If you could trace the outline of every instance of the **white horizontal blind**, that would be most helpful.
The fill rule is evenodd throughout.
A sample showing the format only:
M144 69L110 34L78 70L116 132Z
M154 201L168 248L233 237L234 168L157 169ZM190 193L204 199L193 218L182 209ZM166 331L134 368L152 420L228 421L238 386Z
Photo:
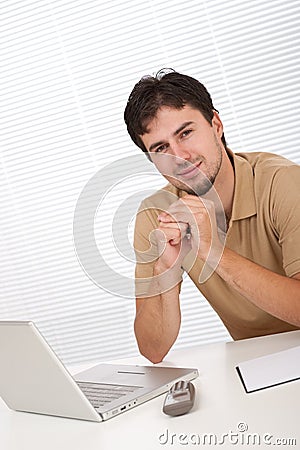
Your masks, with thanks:
M284 155L299 163L299 62L299 22L300 8L297 1L289 0L283 3L275 0L245 2L238 0L188 1L129 1L12 0L1 2L1 144L0 191L1 211L0 224L1 318L33 319L65 362L108 359L125 356L137 352L132 330L134 311L134 298L122 298L102 290L88 278L77 260L73 239L73 217L78 197L90 179L110 163L126 156L132 157L139 152L129 140L123 122L123 112L130 90L140 77L164 67L171 67L200 79L208 88L225 124L225 134L230 147L235 151L269 151ZM145 188L154 189L165 184L161 177L151 174L124 179L120 172L120 183L112 189L98 211L95 226L97 242L107 261L125 276L133 277L133 264L120 257L111 238L111 221L120 204L133 195L137 197ZM218 318L187 278L182 291L183 323L177 347L226 339L228 335ZM126 224L125 240L132 235L133 223Z

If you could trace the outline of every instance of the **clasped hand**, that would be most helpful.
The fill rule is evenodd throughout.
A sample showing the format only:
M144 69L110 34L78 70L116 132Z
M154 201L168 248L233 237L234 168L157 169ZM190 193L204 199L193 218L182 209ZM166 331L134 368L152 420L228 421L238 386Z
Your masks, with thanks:
M167 211L163 212L158 216L159 226L155 232L159 253L159 262L165 269L180 265L188 252L192 250L196 257L201 258L204 262L207 258L212 247L220 248L221 245L218 233L214 203L196 196L187 194L182 198L172 204Z

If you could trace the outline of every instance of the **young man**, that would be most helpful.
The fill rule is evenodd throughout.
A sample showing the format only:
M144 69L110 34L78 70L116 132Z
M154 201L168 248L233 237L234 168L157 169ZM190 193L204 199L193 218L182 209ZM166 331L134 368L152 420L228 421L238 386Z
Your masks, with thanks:
M160 362L176 340L180 326L180 306L179 297L183 271L184 269L218 314L234 340L292 330L300 328L300 167L284 158L268 153L233 154L227 147L221 120L205 87L195 79L175 72L170 72L154 77L144 77L135 86L129 98L125 111L125 122L131 137L169 182L168 186L143 201L136 221L135 236L137 293L136 306L135 333L141 353L154 363Z

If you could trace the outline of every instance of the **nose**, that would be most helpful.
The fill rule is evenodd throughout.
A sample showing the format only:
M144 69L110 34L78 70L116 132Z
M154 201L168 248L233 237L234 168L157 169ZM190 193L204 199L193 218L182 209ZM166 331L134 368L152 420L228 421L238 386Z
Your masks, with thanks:
M190 160L191 158L191 154L189 150L183 145L181 143L173 142L171 146L172 154L176 157L186 160ZM180 161L177 162L180 163Z

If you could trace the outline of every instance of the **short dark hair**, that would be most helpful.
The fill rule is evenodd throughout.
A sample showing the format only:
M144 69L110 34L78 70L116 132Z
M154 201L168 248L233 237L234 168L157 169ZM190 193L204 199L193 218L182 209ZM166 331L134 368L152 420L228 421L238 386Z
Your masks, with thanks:
M156 116L159 109L164 106L180 109L182 109L186 104L200 111L211 126L214 112L215 111L219 112L214 108L210 94L202 83L192 77L178 73L172 69L162 69L154 76L145 76L135 85L129 97L124 113L124 119L129 134L134 143L145 152L148 153L140 137L147 132L147 126ZM222 140L226 150L227 146L224 134L223 133Z

